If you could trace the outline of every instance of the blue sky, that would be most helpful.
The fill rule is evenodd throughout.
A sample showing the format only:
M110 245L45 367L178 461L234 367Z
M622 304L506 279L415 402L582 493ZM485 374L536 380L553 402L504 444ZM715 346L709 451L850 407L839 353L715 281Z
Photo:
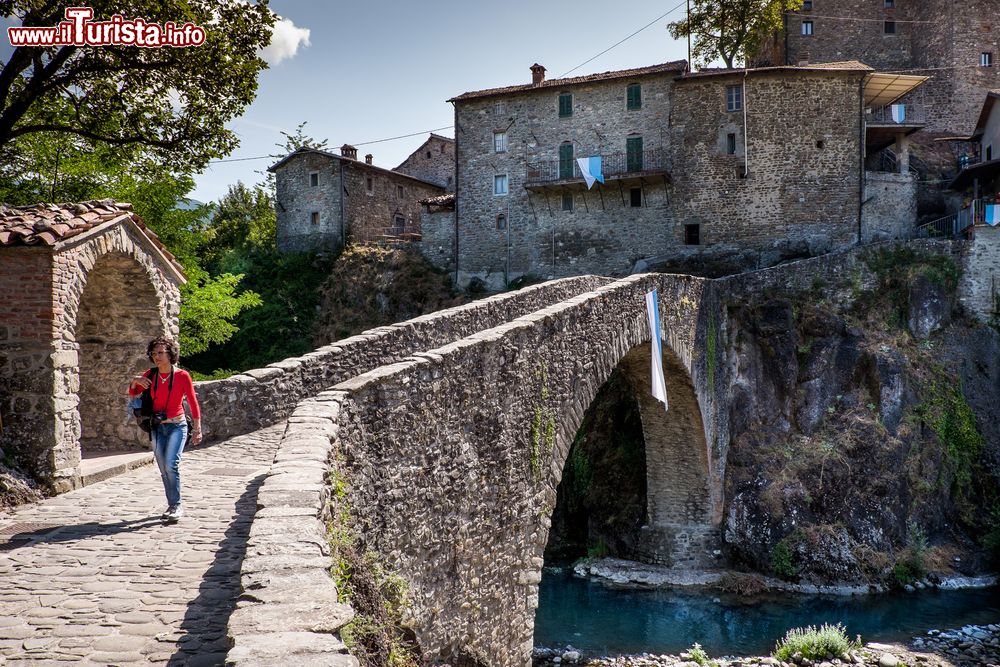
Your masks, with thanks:
M197 179L191 198L206 202L218 200L238 179L250 184L263 180L262 173L275 158L249 159L281 152L276 145L284 142L281 131L291 132L305 120L307 134L327 141L332 149L349 142L359 147L359 156L371 151L376 165L393 168L426 139L428 129L452 137L453 109L445 100L467 91L530 82L529 66L537 62L547 67L547 77L556 79L649 23L654 23L620 45L572 72L571 76L648 65L686 58L686 42L672 40L665 25L684 16L684 0L634 0L626 5L603 1L507 0L501 3L449 0L344 2L340 0L272 0L270 6L283 20L265 57L272 66L260 75L257 100L228 126L239 136L241 145L223 162L213 162ZM363 145L367 142L420 132L406 139ZM0 60L8 59L11 49L4 34Z
M300 30L308 30L308 45L287 23L277 36L286 57L261 74L258 97L244 115L229 125L241 138L241 145L229 158L257 157L280 151L274 144L283 142L281 130L292 132L301 121L307 121L306 132L317 139L327 139L329 147L366 142L453 125L453 108L446 100L465 91L530 82L529 67L536 61L547 68L547 78L556 78L681 4L676 0L664 3L636 0L625 6L591 0L568 2L509 0L501 4L451 0L342 2L306 2L302 0L273 0L271 8ZM659 63L686 58L686 43L672 40L665 26L683 15L683 6L607 53L573 72L572 76ZM193 198L203 201L217 200L235 181L257 182L270 160L215 163L197 178ZM406 139L359 146L359 156L371 152L377 165L392 169L426 139L426 132ZM454 137L450 128L437 133Z

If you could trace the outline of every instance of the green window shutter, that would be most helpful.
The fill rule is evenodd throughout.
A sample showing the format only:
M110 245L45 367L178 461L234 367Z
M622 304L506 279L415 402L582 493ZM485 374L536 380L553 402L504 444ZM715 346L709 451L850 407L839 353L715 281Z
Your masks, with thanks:
M573 178L574 174L573 162L574 158L574 150L572 144L567 143L560 146L559 151L559 178L564 179Z
M559 117L566 117L571 116L573 111L572 106L572 94L560 94L559 99Z
M643 141L642 137L631 137L626 139L626 153L627 171L631 172L642 171L643 167Z
M632 84L627 87L627 110L634 110L641 109L641 84Z

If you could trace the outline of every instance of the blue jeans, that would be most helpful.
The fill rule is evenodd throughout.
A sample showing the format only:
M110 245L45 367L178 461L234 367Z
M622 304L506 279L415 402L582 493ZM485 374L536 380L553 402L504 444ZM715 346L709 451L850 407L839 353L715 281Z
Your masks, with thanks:
M169 507L175 507L181 504L181 490L180 463L181 455L187 436L187 426L186 422L161 424L153 429L154 455L162 479Z

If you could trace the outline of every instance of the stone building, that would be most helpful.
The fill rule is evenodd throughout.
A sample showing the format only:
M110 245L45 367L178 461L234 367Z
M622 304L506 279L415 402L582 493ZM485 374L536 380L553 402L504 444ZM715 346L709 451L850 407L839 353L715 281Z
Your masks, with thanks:
M976 125L970 140L975 143L976 149L971 156L962 164L963 169L949 187L958 191L969 191L974 199L984 196L1000 199L1000 88L988 92Z
M342 146L340 155L313 148L300 148L270 167L276 178L277 220L277 246L282 251L299 251L317 248L331 249L348 242L365 243L388 237L419 238L419 200L444 194L448 179L442 176L453 162L453 146L447 139L433 135L422 147L402 164L406 172L385 169L374 165L372 155L366 155L364 162L357 161L357 149L349 145ZM431 180L410 173L423 175Z
M931 81L906 100L907 115L925 120L929 131L949 135L969 135L973 129L985 91L1000 87L1000 6L996 0L971 0L958 4L944 0L815 0L805 3L803 8L786 16L784 29L756 59L769 64L795 64L859 59L880 70L929 76Z
M859 62L686 73L685 61L634 69L548 81L540 64L532 66L532 83L466 93L454 98L456 134L456 276L460 285L478 277L494 288L527 273L550 277L590 273L618 275L654 267L729 272L823 252L876 235L871 229L892 229L885 236L898 236L912 218L894 224L882 223L881 216L910 216L910 208L869 206L868 221L865 217L865 152L875 143L905 139L906 131L894 126L888 135L864 119L864 107L892 101L919 85L924 78L879 74ZM588 189L576 159L600 155L605 182ZM902 184L885 184L882 201L911 196L911 176L901 176Z
M400 164L393 171L411 176L443 187L450 192L454 192L455 146L455 140L447 137L431 133L428 139Z
M58 492L78 486L82 453L149 447L140 431L123 423L127 380L150 365L144 353L147 342L156 336L178 337L179 286L187 281L181 267L128 204L103 201L15 208L0 205L0 363L0 449L39 479L45 480Z

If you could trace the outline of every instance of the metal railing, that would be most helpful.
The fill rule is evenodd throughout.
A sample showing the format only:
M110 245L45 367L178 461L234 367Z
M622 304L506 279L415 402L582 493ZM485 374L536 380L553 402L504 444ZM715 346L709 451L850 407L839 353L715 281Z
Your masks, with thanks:
M976 224L984 224L986 207L995 203L992 199L984 198L972 201L968 206L955 213L917 226L917 238L959 238L965 235L966 230Z
M665 171L667 167L666 153L661 149L648 149L643 151L602 154L602 172L605 177L651 172ZM533 161L528 163L526 169L526 183L533 183L579 179L583 178L575 158L570 161L557 159ZM584 154L575 157L589 157Z
M898 157L891 148L887 148L880 151L869 171L888 173L900 173ZM919 175L921 165L926 171L926 166L917 156L910 154L908 173Z
M865 115L866 122L870 125L907 125L922 124L926 123L926 114L925 110L911 102L908 102L903 104L889 105L875 109ZM897 122L893 116L893 106L897 107L902 106L903 116L902 120Z

